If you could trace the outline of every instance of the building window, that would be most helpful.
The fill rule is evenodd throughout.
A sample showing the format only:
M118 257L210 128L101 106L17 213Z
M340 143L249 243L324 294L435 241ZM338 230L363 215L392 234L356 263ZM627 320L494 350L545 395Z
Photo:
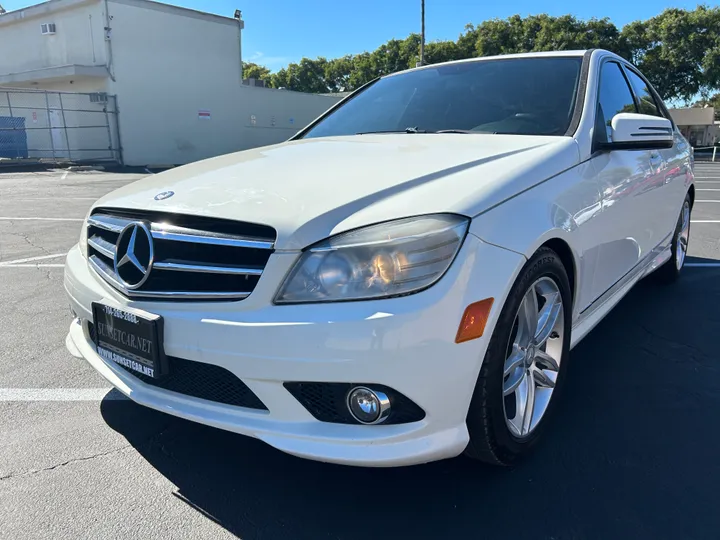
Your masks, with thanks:
M44 35L48 35L55 34L56 32L56 24L54 23L43 23L45 24L41 24L41 33Z

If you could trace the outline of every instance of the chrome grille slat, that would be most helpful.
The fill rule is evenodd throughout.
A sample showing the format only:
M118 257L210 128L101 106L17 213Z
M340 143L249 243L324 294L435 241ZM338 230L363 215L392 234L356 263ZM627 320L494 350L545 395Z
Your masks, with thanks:
M88 225L119 234L127 225L134 220L101 214L93 214L88 220Z
M243 299L250 295L250 292L244 291L201 292L185 291L129 291L118 281L115 278L113 269L101 259L95 255L89 257L89 263L93 269L114 287L124 294L131 297L148 298L164 298L180 296L186 299Z
M93 236L88 239L88 245L103 255L110 259L114 259L115 251L115 245L101 237L97 236Z
M237 275L260 276L264 270L255 268L229 267L191 264L168 262L158 262L153 265L153 268L169 271L196 272L201 273L232 274Z
M243 238L226 235L218 235L198 234L200 231L189 229L171 231L164 228L157 227L153 223L152 230L152 235L154 239L193 243L197 243L259 249L273 249L274 243L250 238Z
M102 208L88 218L88 261L91 268L105 281L129 298L166 300L241 300L249 296L256 285L273 250L276 232L270 227L198 216L189 216L155 212ZM145 223L153 240L155 256L147 278L139 287L130 290L116 274L113 263L118 239L122 231L133 222Z

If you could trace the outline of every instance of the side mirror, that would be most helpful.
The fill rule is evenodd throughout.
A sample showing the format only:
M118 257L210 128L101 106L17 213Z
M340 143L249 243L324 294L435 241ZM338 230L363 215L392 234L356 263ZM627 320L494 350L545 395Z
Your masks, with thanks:
M611 134L612 142L600 144L600 149L611 150L643 150L672 148L674 140L672 123L668 119L649 115L630 113L619 113L612 118L611 125L612 130Z

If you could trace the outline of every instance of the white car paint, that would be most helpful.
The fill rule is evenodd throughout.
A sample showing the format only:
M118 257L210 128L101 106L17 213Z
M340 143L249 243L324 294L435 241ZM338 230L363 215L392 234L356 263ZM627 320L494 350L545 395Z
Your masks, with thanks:
M311 459L364 466L391 466L418 463L460 455L469 440L465 418L487 345L508 292L526 261L547 241L563 243L569 249L575 292L572 345L577 344L637 282L669 257L669 242L682 202L692 183L691 160L686 142L676 132L674 149L656 151L657 158L635 151L593 153L592 138L599 64L615 56L602 50L591 54L583 112L574 137L499 135L372 135L303 139L199 162L128 185L98 201L93 208L128 208L209 216L270 225L278 231L276 247L254 292L242 302L197 303L140 301L127 298L92 271L78 245L68 253L64 283L76 317L66 340L69 351L86 360L116 388L137 402L165 412L260 439L284 451ZM468 236L446 274L428 290L402 297L359 302L274 306L274 295L305 247L341 232L387 220L438 212L452 212L472 218ZM163 316L165 323L164 347L168 355L223 366L245 382L267 405L269 412L222 405L152 388L100 358L82 323L91 319L90 304L95 301ZM326 423L316 420L282 385L283 381L374 382L396 388L426 411L425 419L408 424L367 426ZM454 340L465 306L489 297L496 299L483 337L456 345ZM174 190L174 197L155 202L155 194Z

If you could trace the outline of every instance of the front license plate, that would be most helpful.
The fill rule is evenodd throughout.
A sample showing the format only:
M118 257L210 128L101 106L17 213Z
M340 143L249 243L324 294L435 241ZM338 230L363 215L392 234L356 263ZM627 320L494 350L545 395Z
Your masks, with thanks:
M158 316L139 315L135 312L122 310L100 303L92 303L95 334L95 342L99 355L105 359L121 365L134 372L153 378L159 378L168 373L168 368L162 345L162 318Z

